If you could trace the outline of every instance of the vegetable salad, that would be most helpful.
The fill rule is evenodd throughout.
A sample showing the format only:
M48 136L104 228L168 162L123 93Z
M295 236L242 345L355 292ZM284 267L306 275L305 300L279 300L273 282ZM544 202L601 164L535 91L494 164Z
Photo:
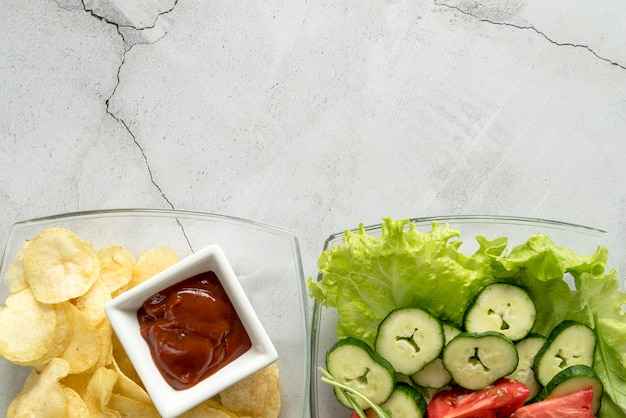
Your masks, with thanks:
M545 235L535 234L522 244L509 250L506 236L491 240L477 235L478 248L472 255L465 255L459 249L462 243L459 231L433 221L430 232L420 232L410 220L384 218L380 237L369 235L362 224L357 231L345 231L343 245L334 246L321 254L318 264L322 279L317 282L310 279L307 284L309 295L328 308L336 308L338 316L336 331L338 339L354 338L374 347L379 325L391 312L400 308L417 307L428 312L441 321L462 328L466 311L484 288L495 283L506 283L525 289L535 306L536 312L531 331L533 335L549 336L552 330L564 321L575 321L592 329L597 337L592 368L602 383L603 389L599 418L623 417L626 404L626 293L620 291L617 272L608 268L608 250L600 245L593 254L583 255L558 245Z

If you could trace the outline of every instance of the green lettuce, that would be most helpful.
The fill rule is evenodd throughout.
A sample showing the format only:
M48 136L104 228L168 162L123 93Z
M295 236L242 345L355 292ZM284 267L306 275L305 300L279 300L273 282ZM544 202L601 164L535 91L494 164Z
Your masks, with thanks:
M626 416L623 410L619 411L617 405L626 406L626 371L624 359L625 354L623 341L622 343L612 345L610 341L612 335L619 335L622 340L626 339L626 325L612 320L600 320L596 314L596 326L597 344L594 362L594 368L603 383L604 391L603 398L601 404L600 417L621 417Z
M309 280L307 284L310 295L327 307L335 307L338 312L337 334L340 338L349 336L361 339L371 344L374 340L378 324L390 311L400 307L419 306L442 319L461 324L466 307L476 294L492 278L485 270L488 265L485 261L505 249L502 240L494 242L483 240L477 253L468 258L457 250L460 242L450 240L459 236L459 232L434 222L429 233L420 232L411 221L384 218L380 237L369 236L362 224L356 232L346 231L344 235L344 246L335 246L322 253L318 261L319 272L324 276L320 282Z
M492 282L508 282L526 288L536 305L538 314L532 331L546 336L559 323L566 319L577 320L594 328L598 337L595 368L605 387L605 399L600 417L626 416L620 409L626 405L626 313L626 293L620 291L617 273L612 270L607 273L608 250L601 246L591 255L582 255L556 244L544 234L533 235L524 243L507 252L508 239L504 236L491 241L481 236L475 237L480 249L468 256L458 251L461 245L460 232L433 221L431 232L421 232L407 219L394 220L384 217L380 236L369 235L362 224L357 231L345 231L343 245L334 246L321 254L318 261L321 281L307 280L308 294L326 307L336 309L338 314L336 331L338 338L350 336L373 344L379 322L391 311L401 307L416 306L429 311L441 319L461 325L466 308L483 287Z
M612 295L619 285L614 270L605 276L605 272L608 262L608 251L601 245L592 255L580 255L569 249L557 245L548 237L542 234L535 234L524 243L513 248L510 253L493 257L491 263L494 276L498 281L506 281L525 288L535 303L537 310L537 318L532 331L546 336L559 323L566 319L577 320L593 327L592 313L609 306L604 304L602 295ZM584 290L593 284L603 287L596 291ZM620 309L618 302L608 309L615 311Z

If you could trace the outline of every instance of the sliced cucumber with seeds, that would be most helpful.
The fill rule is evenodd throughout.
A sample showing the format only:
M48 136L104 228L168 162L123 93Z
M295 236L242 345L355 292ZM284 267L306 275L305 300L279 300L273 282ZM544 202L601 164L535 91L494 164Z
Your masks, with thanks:
M374 347L377 353L389 361L397 372L407 375L411 375L417 372L440 355L444 344L444 337L442 325L438 319L423 309L415 308L400 308L389 313L379 325Z
M390 412L392 418L422 418L425 416L427 408L427 403L423 395L414 388L404 383L398 383L389 399L381 405L381 408Z
M518 365L514 372L504 377L506 377L524 383L530 390L528 400L532 399L538 394L542 387L536 379L533 367L534 360L537 354L544 345L547 340L547 338L541 335L536 334L532 334L515 344L518 354Z
M453 338L443 349L443 363L455 382L466 389L475 390L482 389L514 371L518 363L518 355L514 343L501 333L488 331L484 333L462 333Z
M593 399L591 407L594 416L599 411L601 400L603 393L603 385L595 371L591 367L584 365L575 365L564 369L555 376L538 395L536 399L537 401L566 394L590 387L593 389Z
M354 338L349 337L338 341L331 347L326 356L326 366L328 371L337 381L358 391L376 404L381 404L389 398L395 387L395 372L392 366L383 358L374 352L371 347L364 342ZM352 405L341 389L334 387L335 395L340 403L346 407L352 409ZM359 398L354 398L361 408L368 408L367 403Z
M445 369L441 356L428 364L420 371L410 376L412 383L422 388L435 389L441 389L451 383L452 379L451 374ZM444 333L444 346L456 336L462 332L456 325L446 321L441 321Z
M450 374L444 366L441 358L437 358L427 365L420 371L410 376L413 383L421 387L427 388L440 389L446 386L451 382L452 378Z
M573 365L580 365L593 366L593 362L596 343L596 339L594 331L584 324L571 320L567 320L562 322L554 328L543 347L536 356L533 365L538 382L545 386L561 371Z
M477 296L466 311L464 325L467 332L479 333L489 331L495 331L503 334L513 341L521 340L528 335L532 328L536 317L536 308L531 298L525 290L517 286L505 283L494 283L484 288Z

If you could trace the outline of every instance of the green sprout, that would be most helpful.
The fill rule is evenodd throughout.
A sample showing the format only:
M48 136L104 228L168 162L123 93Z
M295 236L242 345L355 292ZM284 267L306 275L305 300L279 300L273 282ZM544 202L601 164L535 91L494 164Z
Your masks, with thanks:
M386 411L366 397L366 396L357 390L346 385L340 382L328 372L319 366L317 369L323 374L321 381L329 384L340 389L352 406L352 409L357 413L360 418L366 418L365 412L363 410L357 402L355 398L359 398L366 402L378 415L379 418L391 418L390 413Z

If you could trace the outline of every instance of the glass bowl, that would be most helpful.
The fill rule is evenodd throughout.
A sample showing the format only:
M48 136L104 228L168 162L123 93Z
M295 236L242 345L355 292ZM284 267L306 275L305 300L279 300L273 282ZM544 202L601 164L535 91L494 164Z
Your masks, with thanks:
M85 240L91 241L96 249L110 245L119 245L127 249L136 257L145 250L160 246L170 246L183 258L212 244L218 244L227 257L254 309L278 352L277 365L279 369L282 407L280 417L309 417L310 352L308 312L305 285L298 240L292 233L283 229L243 219L221 215L183 211L142 209L119 209L71 213L19 222L11 226L0 266L0 277L4 277L5 272L25 240L34 238L41 231L50 227L64 227L72 230ZM21 389L31 368L16 366L0 358L0 416L4 416L11 401ZM2 305L9 293L4 281L0 286L0 301Z
M421 232L431 231L431 224L434 220L442 225L448 224L460 232L460 239L463 243L459 249L466 255L472 255L479 247L473 237L481 235L491 240L503 236L508 238L507 250L525 242L528 238L537 233L542 233L548 236L558 245L569 248L581 254L593 254L600 244L609 249L609 267L619 270L620 262L610 236L607 232L594 228L554 221L528 218L493 216L451 216L445 217L414 218L410 219ZM336 401L331 385L321 382L321 375L316 367L325 367L325 357L328 350L338 339L335 331L337 320L336 310L326 308L316 302L313 307L311 340L312 346L311 377L311 413L313 418L337 417L350 417L350 412ZM344 231L330 235L324 243L324 252L334 246L344 245ZM368 234L378 237L381 233L381 224L364 227ZM624 277L621 275L620 288L624 291ZM321 280L321 275L316 280Z

